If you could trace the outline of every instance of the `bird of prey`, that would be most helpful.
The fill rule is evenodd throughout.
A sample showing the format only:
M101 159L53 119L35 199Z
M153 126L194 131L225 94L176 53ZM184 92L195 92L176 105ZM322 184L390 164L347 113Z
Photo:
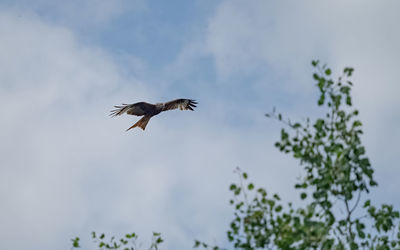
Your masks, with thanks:
M132 104L123 104L120 106L114 106L116 109L109 111L111 112L110 116L115 117L126 113L130 115L143 116L141 119L132 126L125 131L127 131L135 127L139 127L145 130L146 126L151 118L152 117L164 111L171 110L179 108L181 110L189 110L193 111L193 108L196 107L197 101L190 99L177 99L164 103L160 103L152 104L144 102L140 102Z

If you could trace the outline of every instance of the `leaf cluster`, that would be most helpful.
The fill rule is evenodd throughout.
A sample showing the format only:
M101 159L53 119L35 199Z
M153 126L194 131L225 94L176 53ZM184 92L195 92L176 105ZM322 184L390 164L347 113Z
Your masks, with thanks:
M92 232L92 237L93 243L95 243L100 250L113 250L117 249L126 250L136 250L140 249L140 244L139 247L137 243L138 241L138 237L136 233L131 233L125 235L119 239L117 239L113 236L107 238L104 233L98 234L96 232ZM158 246L163 242L163 240L160 233L153 232L152 242L148 250L158 250ZM76 237L71 239L72 243L72 249L81 247L80 242L80 237Z

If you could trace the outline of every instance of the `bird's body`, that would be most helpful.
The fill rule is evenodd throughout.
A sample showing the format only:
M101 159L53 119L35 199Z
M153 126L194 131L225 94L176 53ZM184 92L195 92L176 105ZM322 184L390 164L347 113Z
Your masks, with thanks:
M180 108L178 109L183 110L193 110L197 103L195 100L187 99L177 99L172 101L164 103L160 103L152 104L144 102L140 102L132 104L122 104L122 106L113 106L117 109L112 110L110 115L114 117L114 116L118 116L126 113L130 115L143 116L139 121L129 128L127 130L138 126L144 130L151 117L155 116L164 111Z

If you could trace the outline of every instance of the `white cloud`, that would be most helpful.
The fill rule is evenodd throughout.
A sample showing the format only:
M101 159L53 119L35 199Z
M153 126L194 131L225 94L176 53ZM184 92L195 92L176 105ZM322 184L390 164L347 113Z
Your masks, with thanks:
M314 1L304 1L300 2L282 1L278 3L260 0L249 3L242 1L224 1L218 8L215 16L210 19L206 42L208 50L215 59L219 76L223 78L245 73L252 74L265 68L295 77L297 83L302 83L301 88L305 87L304 82L308 82L309 77L308 70L311 59L321 59L327 62L332 61L333 66L341 68L343 63L355 66L362 61L368 60L371 56L378 56L385 59L393 58L396 54L399 35L395 28L397 18L394 12L398 3L392 2L381 3L373 2L367 3L354 1L350 3L343 1L336 1L332 3L318 3Z
M223 240L231 213L228 207L228 186L235 178L231 171L238 165L245 167L261 176L276 166L266 166L259 163L260 158L266 162L275 157L266 153L263 146L272 144L259 134L262 127L255 131L238 131L224 125L224 109L215 110L202 99L196 112L172 112L154 117L145 132L138 130L124 132L136 119L132 117L120 117L112 119L107 116L109 109L119 103L140 100L158 101L159 92L156 87L125 75L116 63L102 50L85 45L68 29L46 23L38 16L4 11L0 15L0 36L4 38L0 48L0 93L2 121L0 125L0 156L2 163L0 178L0 197L4 201L0 215L0 233L4 239L2 246L8 249L64 249L69 247L69 239L77 235L87 240L92 229L116 234L137 231L145 242L149 239L152 231L161 231L166 239L164 249L186 249L191 247L195 238L207 240ZM277 182L273 175L267 175L268 185L283 188L284 182ZM84 241L85 247L90 245L90 241Z
M79 228L85 221L91 206L87 201L84 186L89 177L84 175L90 170L94 171L97 167L90 164L102 163L97 159L102 156L102 151L118 152L112 147L104 147L114 141L102 126L99 131L98 124L105 123L111 125L109 121L98 117L106 117L110 105L118 92L122 98L125 90L130 97L149 96L143 88L143 84L134 79L122 79L115 65L99 50L81 46L70 31L44 23L34 16L29 16L3 11L0 15L0 34L4 38L0 50L0 90L2 122L0 126L2 168L0 197L7 202L2 205L1 220L1 233L6 240L4 248L25 249L34 246L44 249L54 249L69 237L68 233L73 228ZM101 140L106 138L108 143L101 145ZM129 80L132 85L125 84Z
M369 154L376 168L378 180L381 184L379 192L386 194L386 197L380 195L380 200L391 201L400 206L400 201L389 194L393 193L396 180L400 174L397 170L396 156L399 150L397 144L400 139L400 134L396 129L400 124L398 107L400 106L398 76L400 46L400 33L397 27L400 20L398 13L399 3L394 1L373 2L357 1L337 1L329 3L325 2L307 1L296 2L290 1L255 1L247 2L239 0L235 1L224 1L218 8L215 16L209 20L209 28L206 44L215 61L219 78L227 84L238 75L246 74L251 75L264 70L268 72L259 81L243 82L248 88L260 82L264 82L264 86L256 86L264 93L270 85L278 85L293 96L309 96L313 87L310 77L310 61L318 58L330 65L338 75L345 66L351 66L356 69L354 79L354 102L361 111L361 117L365 125L365 140ZM297 108L295 112L307 114L304 104L296 104ZM271 79L282 79L277 83ZM294 103L300 100L295 98Z

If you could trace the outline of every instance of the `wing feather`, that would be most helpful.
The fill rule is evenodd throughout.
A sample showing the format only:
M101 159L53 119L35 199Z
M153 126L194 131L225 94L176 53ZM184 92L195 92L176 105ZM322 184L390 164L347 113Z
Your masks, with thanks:
M142 116L153 112L155 108L155 105L144 102L137 102L139 103L131 104L123 104L120 106L114 106L116 109L109 111L111 112L110 116L114 117L126 113L130 115Z
M164 103L164 106L163 111L171 110L176 109L185 110L189 110L193 111L196 106L197 102L195 100L189 99L177 99L172 101Z

